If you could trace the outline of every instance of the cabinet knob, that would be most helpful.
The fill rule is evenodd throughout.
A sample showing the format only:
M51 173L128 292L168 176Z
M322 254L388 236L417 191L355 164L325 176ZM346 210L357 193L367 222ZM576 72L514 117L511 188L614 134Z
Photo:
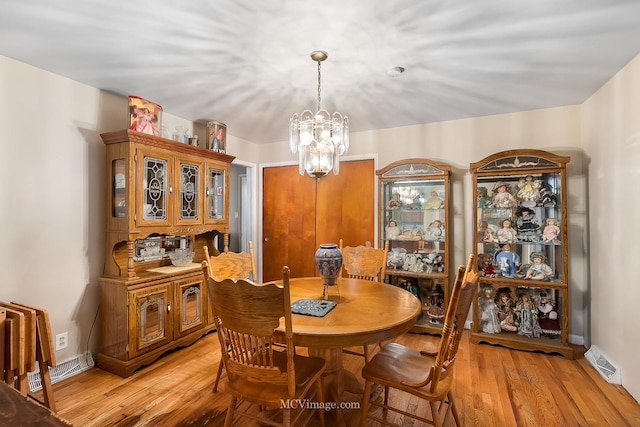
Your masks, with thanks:
M171 310L171 306L170 303L167 303L167 312L168 314Z
M264 240L265 243L269 241L269 237L265 237Z
M169 186L169 193L172 194L173 192L172 186Z

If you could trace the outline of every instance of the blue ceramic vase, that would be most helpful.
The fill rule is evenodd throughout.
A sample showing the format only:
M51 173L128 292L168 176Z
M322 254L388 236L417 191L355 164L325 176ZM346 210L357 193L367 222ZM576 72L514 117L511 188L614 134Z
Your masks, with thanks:
M336 284L336 279L342 265L342 254L337 245L333 243L321 244L315 255L315 265L323 280L325 286L332 286Z

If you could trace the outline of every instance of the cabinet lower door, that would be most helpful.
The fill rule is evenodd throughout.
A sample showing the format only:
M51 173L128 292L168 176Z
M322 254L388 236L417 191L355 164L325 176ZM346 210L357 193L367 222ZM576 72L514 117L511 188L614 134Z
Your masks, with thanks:
M177 338L193 331L204 327L206 323L206 312L205 299L203 293L204 281L194 278L175 282L175 310L174 337Z
M130 328L135 328L135 331L129 331L129 349L130 357L134 357L170 342L173 338L171 316L171 283L142 289L129 292L129 310Z

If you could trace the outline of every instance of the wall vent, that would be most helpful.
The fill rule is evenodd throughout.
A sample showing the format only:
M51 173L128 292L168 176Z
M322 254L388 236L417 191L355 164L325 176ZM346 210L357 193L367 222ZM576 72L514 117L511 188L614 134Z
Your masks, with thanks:
M614 384L621 385L621 375L620 368L615 365L610 359L605 356L600 348L593 344L590 349L585 353L585 357L607 382Z
M49 371L52 384L94 367L94 361L91 353L89 352L83 355L80 355L68 361L60 363L55 366L50 368ZM33 392L40 390L42 386L39 369L28 373L28 379L30 391Z

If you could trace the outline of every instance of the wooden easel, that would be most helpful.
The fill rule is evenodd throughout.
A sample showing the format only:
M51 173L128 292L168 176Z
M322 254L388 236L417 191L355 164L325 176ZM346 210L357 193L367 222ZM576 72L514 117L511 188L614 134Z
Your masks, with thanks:
M34 396L28 394L29 390L27 373L35 370L37 361L39 367L44 399L42 403L52 411L56 411L55 404L49 371L49 367L56 364L48 311L15 302L7 303L0 302L0 309L5 313L6 319L0 314L0 322L5 323L0 329L0 340L4 345L5 349L2 353L5 359L2 364L4 371L4 381L17 389L23 394L37 400Z

